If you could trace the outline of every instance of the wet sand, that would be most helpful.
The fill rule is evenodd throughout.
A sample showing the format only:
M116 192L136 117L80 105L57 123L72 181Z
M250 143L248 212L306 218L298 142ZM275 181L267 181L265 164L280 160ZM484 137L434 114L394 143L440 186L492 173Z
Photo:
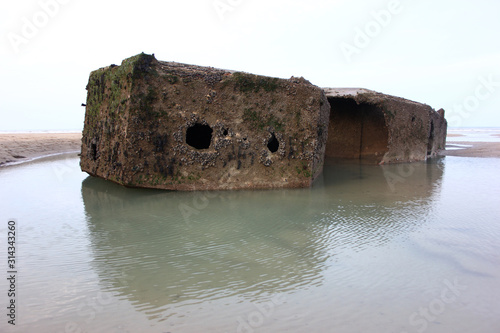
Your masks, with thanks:
M19 163L46 156L65 153L80 152L81 148L81 133L16 133L12 134L0 133L0 166L7 165L14 163Z
M500 142L451 142L447 144L447 150L443 151L440 155L449 156L472 157L489 157L500 158ZM461 148L459 149L450 149L451 148Z

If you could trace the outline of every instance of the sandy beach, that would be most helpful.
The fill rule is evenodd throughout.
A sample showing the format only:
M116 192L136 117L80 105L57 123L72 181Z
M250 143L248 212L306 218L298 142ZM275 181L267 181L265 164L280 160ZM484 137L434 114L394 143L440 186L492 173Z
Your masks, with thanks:
M441 154L445 156L476 157L489 157L500 158L500 142L451 142L447 144L447 150L443 151ZM461 148L459 149L452 149L454 148Z
M79 152L81 148L81 133L16 133L10 134L4 133L0 133L0 166L23 162L31 160L35 158L64 153Z

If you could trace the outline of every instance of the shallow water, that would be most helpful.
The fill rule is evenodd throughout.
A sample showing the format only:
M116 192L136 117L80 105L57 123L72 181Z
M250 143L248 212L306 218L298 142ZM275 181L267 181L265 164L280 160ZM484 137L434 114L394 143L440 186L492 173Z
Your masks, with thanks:
M126 188L80 173L77 156L65 159L51 160L0 169L0 233L2 248L6 246L7 221L13 218L17 220L18 286L17 326L13 329L1 316L0 331L29 332L389 332L500 332L500 205L499 159L483 159L448 157L423 163L384 166L327 164L323 175L311 189L258 191L183 193ZM0 303L4 310L8 299L2 291ZM6 279L0 279L0 290L8 290ZM6 272L6 254L2 254L2 266Z

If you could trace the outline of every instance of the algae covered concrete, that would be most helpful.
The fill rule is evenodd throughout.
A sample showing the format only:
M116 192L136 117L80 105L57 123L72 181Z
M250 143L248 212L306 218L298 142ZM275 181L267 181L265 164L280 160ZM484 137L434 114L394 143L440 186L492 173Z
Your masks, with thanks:
M426 160L429 156L435 156L445 148L447 125L442 108L438 113L427 105L361 88L326 88L325 92L331 106L329 126L329 134L326 149L326 156L332 158L358 160L363 162L384 164L389 163L400 163Z
M154 55L141 54L123 61L120 66L112 65L92 72L87 87L88 91L82 145L81 168L88 173L126 186L178 190L211 190L295 187L309 187L322 170L327 138L330 107L323 90L302 78L278 79L244 73L156 60Z

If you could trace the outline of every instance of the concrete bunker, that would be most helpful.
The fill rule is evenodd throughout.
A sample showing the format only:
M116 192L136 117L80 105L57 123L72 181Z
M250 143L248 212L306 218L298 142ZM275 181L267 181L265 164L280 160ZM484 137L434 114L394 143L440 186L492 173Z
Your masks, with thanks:
M326 157L331 157L341 159L356 159L363 162L384 164L389 163L402 163L426 160L427 156L435 156L445 145L447 126L443 110L436 111L428 105L362 88L325 88L324 90L331 107L326 153Z
M388 150L388 143L389 135L384 113L377 105L370 104L365 102L357 103L354 99L346 97L329 97L328 100L331 106L330 117L326 150L326 157L346 159L353 159L378 163Z
M124 60L120 66L108 66L92 72L89 78L85 120L82 143L81 168L88 173L126 186L178 190L217 190L309 187L322 172L330 108L324 91L303 78L282 79L192 65L159 61L150 55L141 54Z
M153 56L142 54L124 60L120 66L113 65L93 71L89 78L80 167L92 176L104 178L126 186L178 190L218 190L308 187L322 172L325 157L383 164L422 161L444 148L447 124L442 109L438 112L426 105L360 88L319 88L303 78L278 79L245 73L156 60Z

